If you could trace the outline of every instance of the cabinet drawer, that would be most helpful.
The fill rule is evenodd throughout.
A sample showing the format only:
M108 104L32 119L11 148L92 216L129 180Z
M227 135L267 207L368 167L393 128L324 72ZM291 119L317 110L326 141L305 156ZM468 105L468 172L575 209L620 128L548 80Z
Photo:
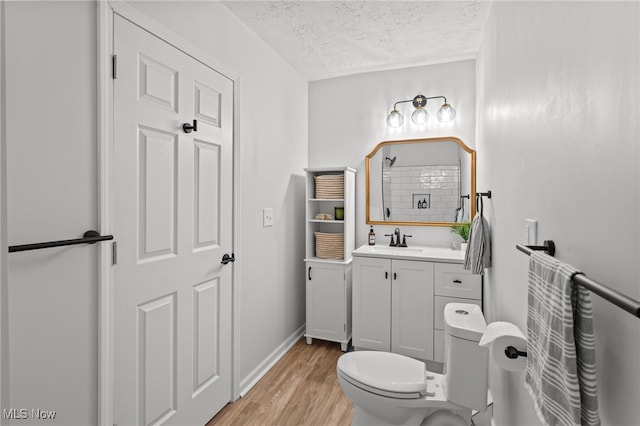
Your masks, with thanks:
M449 303L464 303L475 304L481 308L481 304L480 300L472 299L462 299L450 297L438 296L434 296L434 329L444 330L444 319L443 314L445 305Z
M462 264L455 264L435 263L435 295L457 297L469 299L481 299L481 275L474 275L464 269Z

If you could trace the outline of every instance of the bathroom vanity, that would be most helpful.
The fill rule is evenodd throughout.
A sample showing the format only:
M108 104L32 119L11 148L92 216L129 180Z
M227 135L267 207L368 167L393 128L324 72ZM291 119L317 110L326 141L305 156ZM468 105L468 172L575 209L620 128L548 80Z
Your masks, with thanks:
M353 251L353 310L353 345L356 350L367 349L393 352L424 360L444 362L444 323L443 318L444 306L449 302L471 303L482 307L482 277L463 269L464 252L440 247L392 247L380 245L371 246L365 245Z

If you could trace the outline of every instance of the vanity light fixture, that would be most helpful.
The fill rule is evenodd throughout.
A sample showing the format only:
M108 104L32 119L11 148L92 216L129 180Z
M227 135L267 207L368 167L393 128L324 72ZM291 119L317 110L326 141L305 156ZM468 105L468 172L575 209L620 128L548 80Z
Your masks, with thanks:
M443 99L444 102L437 112L436 116L440 122L451 122L455 116L455 109L449 104L444 96L426 97L420 94L411 99L394 102L393 110L388 115L386 120L389 127L396 128L401 126L405 120L402 115L397 109L397 105L401 103L412 102L415 109L410 117L413 123L419 126L425 125L429 119L429 114L425 108L429 99Z

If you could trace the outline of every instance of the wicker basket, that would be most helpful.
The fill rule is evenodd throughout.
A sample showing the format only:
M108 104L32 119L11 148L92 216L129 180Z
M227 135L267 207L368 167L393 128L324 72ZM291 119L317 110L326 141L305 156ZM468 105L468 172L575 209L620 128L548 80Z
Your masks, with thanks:
M344 233L329 233L315 232L316 253L316 257L324 259L344 259Z
M322 199L344 199L344 177L343 173L338 175L319 175L314 177L315 181L315 198Z

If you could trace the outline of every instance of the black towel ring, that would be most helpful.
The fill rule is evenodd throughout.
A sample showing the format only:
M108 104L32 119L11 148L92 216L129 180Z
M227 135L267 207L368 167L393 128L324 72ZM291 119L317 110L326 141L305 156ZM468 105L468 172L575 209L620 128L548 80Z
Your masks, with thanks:
M491 195L491 190L488 191L483 193L484 192L476 192L476 206L479 206L478 209L480 216L483 217L483 199L486 195L490 200L492 193Z
M483 198L481 194L480 193L476 193L476 203L480 217L483 217Z

